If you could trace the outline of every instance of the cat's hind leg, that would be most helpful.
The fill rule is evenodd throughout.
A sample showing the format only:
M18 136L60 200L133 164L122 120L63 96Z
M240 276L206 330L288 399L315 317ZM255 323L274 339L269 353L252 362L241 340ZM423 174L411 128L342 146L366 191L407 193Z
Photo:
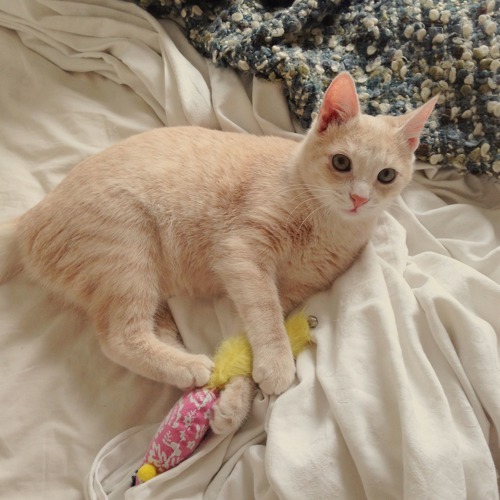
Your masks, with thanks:
M165 302L158 307L155 316L155 330L158 337L163 343L174 346L183 351L187 351L183 343L176 324L170 309L169 305Z
M247 417L251 407L256 391L256 385L252 378L240 376L234 378L226 385L214 407L210 425L215 434L225 435L237 430L243 423Z
M207 356L188 353L182 348L181 344L175 341L174 330L168 337L168 342L156 335L156 326L155 315L157 308L157 300L147 296L133 295L113 301L100 316L97 321L99 342L105 355L115 362L138 374L159 382L172 384L182 389L205 385L210 377L213 366L213 362ZM161 337L165 337L166 330L163 329Z

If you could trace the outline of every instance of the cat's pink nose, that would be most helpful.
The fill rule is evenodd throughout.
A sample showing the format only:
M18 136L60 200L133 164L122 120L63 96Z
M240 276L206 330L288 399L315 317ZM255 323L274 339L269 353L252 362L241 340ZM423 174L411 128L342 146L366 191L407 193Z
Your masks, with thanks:
M368 202L368 198L361 196L358 195L354 193L351 193L350 196L353 202L354 208L355 209L357 209L363 205Z

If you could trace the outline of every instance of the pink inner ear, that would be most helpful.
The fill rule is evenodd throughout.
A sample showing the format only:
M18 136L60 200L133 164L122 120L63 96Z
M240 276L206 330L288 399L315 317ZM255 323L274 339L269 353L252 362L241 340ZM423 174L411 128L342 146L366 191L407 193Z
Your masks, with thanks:
M427 102L415 110L401 117L402 123L402 131L407 141L408 146L411 151L415 151L419 144L420 140L420 136L427 120L432 112L439 96L435 96Z
M411 151L415 151L417 148L419 144L419 138L413 137L407 140L408 145Z
M345 123L358 115L360 111L358 98L354 82L351 76L347 73L341 73L331 83L327 90L319 113L318 122L318 128L319 132L323 132L331 123L341 124Z

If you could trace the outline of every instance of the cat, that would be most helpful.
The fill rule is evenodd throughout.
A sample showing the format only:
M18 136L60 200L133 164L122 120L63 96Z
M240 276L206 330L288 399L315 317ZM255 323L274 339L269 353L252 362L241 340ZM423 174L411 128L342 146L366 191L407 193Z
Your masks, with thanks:
M165 299L174 296L213 298L228 295L242 319L254 354L253 379L267 395L280 394L295 380L295 365L283 321L285 316L315 292L324 289L349 268L369 240L377 218L411 180L418 139L437 100L436 96L415 110L399 117L362 115L354 81L348 73L341 73L330 83L315 121L301 142L275 137L262 137L190 127L158 128L133 136L79 163L44 200L1 230L4 241L0 282L24 269L28 276L84 309L94 323L101 348L110 359L140 375L184 389L207 384L213 363L206 355L187 353L179 339L177 329ZM240 424L253 396L253 382L236 379L215 411L211 425L217 433Z

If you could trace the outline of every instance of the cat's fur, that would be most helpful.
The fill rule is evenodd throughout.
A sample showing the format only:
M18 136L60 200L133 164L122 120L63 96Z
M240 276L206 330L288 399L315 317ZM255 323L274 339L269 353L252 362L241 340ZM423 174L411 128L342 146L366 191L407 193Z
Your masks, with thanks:
M206 384L213 364L207 356L186 352L178 341L176 327L165 301L169 296L214 297L228 294L243 319L254 354L253 378L267 394L280 394L293 382L295 367L282 318L309 295L330 285L335 278L350 266L369 239L378 215L409 182L420 134L436 100L402 117L370 116L361 114L354 84L349 74L341 74L332 82L315 123L301 144L275 137L260 137L188 127L155 129L126 140L80 163L45 199L2 231L11 248L0 272L0 280L24 268L29 275L83 308L94 322L102 349L109 358L141 375L182 388ZM252 392L240 379L235 386L245 392L246 401L238 406L236 389L216 413L213 427L221 433L236 411L246 412ZM351 171L341 172L332 167L332 158L340 153L351 159ZM398 172L394 182L387 185L376 180L381 170L391 167Z

